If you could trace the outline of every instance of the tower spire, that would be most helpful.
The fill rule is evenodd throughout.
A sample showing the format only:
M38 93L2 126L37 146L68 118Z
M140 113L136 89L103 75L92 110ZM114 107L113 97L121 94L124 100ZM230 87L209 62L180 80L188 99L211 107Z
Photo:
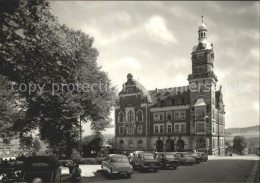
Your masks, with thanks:
M201 20L203 24L203 5L202 7L202 11Z

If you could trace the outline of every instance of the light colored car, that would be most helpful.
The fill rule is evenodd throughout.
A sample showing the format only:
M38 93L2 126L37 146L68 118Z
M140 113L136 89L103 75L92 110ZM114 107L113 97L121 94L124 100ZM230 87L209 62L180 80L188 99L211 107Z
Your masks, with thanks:
M132 165L130 165L129 161L127 156L119 154L109 154L107 160L103 161L101 166L102 170L110 175L115 174L125 174L129 179L131 176L132 173L133 175L133 169Z

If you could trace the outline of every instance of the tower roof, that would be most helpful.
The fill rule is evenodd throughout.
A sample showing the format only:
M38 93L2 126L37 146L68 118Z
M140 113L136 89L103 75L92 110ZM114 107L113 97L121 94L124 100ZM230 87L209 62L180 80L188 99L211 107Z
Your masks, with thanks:
M207 28L205 24L203 23L205 22L202 22L199 27L198 29L199 31L203 30L207 30Z

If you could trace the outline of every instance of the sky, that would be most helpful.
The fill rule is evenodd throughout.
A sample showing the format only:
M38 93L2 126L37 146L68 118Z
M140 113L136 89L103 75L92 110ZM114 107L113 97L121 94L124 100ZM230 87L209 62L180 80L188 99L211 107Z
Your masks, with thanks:
M218 78L217 86L222 85L224 102L226 111L226 128L243 127L251 126L259 124L259 30L259 2L234 1L230 2L204 1L183 2L171 1L82 1L54 1L50 3L54 14L57 15L59 22L68 26L76 30L80 30L94 38L94 45L99 52L97 63L108 75L111 80L113 85L117 86L118 90L122 90L122 85L126 80L126 75L129 73L149 90L160 88L181 86L188 85L187 77L191 72L191 57L192 47L198 44L198 27L201 22L202 9L203 9L204 21L208 29L208 41L214 44L214 51L215 55L214 64L214 71ZM84 126L84 135L89 135L91 132L88 124ZM114 129L110 128L102 133L107 134L114 133ZM111 116L113 119L114 113L112 110Z

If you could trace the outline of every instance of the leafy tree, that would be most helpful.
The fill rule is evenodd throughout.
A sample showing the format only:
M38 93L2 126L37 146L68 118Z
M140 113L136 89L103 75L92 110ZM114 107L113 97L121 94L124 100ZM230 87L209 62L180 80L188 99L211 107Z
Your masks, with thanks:
M243 153L243 152L247 146L246 140L245 137L241 136L235 136L233 140L233 148L234 152L239 154L242 155Z
M87 136L83 138L82 142L82 146L83 156L88 157L92 155L91 151L92 152L93 151L95 155L98 155L101 149L101 147L104 141L104 139L103 135L99 132L95 132L95 134L93 135Z
M20 105L19 100L19 95L16 93L11 91L10 87L10 83L12 83L5 77L0 75L0 138L2 138L3 139L5 143L9 143L11 137L15 136L15 134L11 131L10 130L15 121L19 123L20 118L23 114L22 106Z
M112 148L115 148L115 137L111 138L109 138L106 142L107 144L112 146Z
M23 1L13 0L11 5L9 0L1 0L0 6L0 74L4 76L15 85L19 92L19 97L23 100L26 105L24 116L10 127L10 131L19 133L21 139L25 137L31 131L38 129L39 133L40 139L48 143L51 148L55 151L59 150L65 152L67 157L70 157L73 149L77 148L79 135L78 132L80 127L79 118L83 123L90 122L92 130L102 130L110 125L111 119L108 117L114 104L115 93L113 90L105 91L106 85L93 87L94 91L88 91L75 89L71 90L68 86L81 86L86 83L91 84L103 82L109 86L111 82L108 78L107 74L98 67L96 61L99 52L92 46L94 39L82 32L73 30L64 25L60 25L55 17L52 13L48 2L41 0L31 0ZM32 91L27 88L34 87Z

